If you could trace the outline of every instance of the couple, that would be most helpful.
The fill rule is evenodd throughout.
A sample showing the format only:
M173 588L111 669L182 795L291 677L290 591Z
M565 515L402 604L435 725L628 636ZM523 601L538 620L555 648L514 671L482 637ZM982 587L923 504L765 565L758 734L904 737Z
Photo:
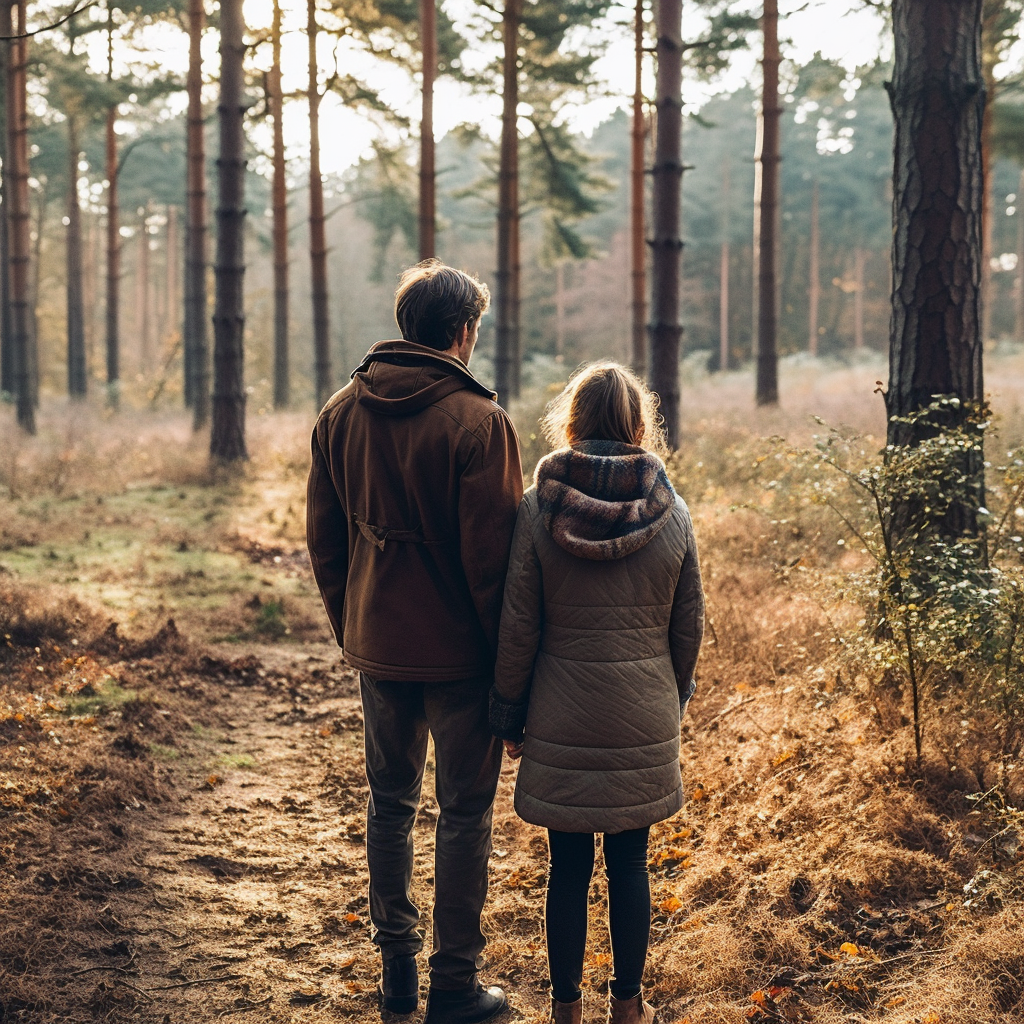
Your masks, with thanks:
M595 833L602 833L614 968L609 1009L614 1024L651 1024L654 1012L640 991L651 923L647 849L649 827L682 807L678 728L688 700L703 629L703 592L690 517L654 452L661 444L654 397L630 372L615 364L594 365L578 374L550 407L543 425L556 450L541 461L525 497L516 433L493 393L467 369L490 294L474 277L430 260L403 273L396 296L395 315L404 340L378 343L321 413L313 435L307 510L308 547L327 613L349 664L360 671L369 798L366 835L370 918L382 957L381 998L386 1010L411 1014L418 1006L419 911L410 898L414 829L429 735L434 739L437 805L432 948L425 1024L478 1024L508 1009L503 990L478 981L478 960L486 942L479 922L486 895L492 812L503 748L520 762L514 808L525 821L548 828L550 859L545 922L555 1024L580 1024L589 888L595 860Z

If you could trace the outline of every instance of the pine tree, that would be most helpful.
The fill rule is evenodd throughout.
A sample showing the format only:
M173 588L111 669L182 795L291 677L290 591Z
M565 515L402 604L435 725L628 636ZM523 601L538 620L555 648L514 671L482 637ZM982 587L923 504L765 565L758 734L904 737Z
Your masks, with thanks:
M27 433L35 434L35 404L33 399L30 324L30 217L28 188L27 65L26 0L3 0L4 13L0 22L10 29L3 34L22 36L10 43L7 67L6 96L7 155L10 170L3 173L6 180L9 176L9 186L4 201L11 205L8 213L10 237L10 287L12 380L19 426Z
M247 458L245 435L244 338L244 226L246 213L245 200L244 73L243 66L245 51L242 0L221 0L221 73L219 105L220 149L218 164L217 252L214 322L214 374L210 452L213 458L226 462L235 462Z
M289 281L286 173L283 130L283 101L281 59L281 32L282 14L280 0L274 0L272 30L272 66L268 80L269 108L273 123L273 180L272 187L273 209L274 297L274 408L281 409L288 406L290 398L289 350Z
M759 218L757 251L758 285L757 356L756 400L758 405L772 405L778 402L777 331L777 305L778 288L777 273L779 206L780 119L779 80L778 0L765 0L763 12L763 82L758 152L755 158L757 171L755 190L755 202Z
M205 427L209 419L210 401L206 282L207 276L205 145L202 103L202 66L201 43L205 19L204 0L188 0L189 61L187 81L188 102L186 139L187 159L183 340L184 402L193 409L193 429L197 431Z
M656 108L657 120L653 181L652 240L652 288L650 338L651 360L650 385L659 396L667 443L674 449L679 444L679 361L682 330L679 305L681 240L680 233L680 196L683 171L681 155L682 107L682 0L659 0L656 6L657 62Z

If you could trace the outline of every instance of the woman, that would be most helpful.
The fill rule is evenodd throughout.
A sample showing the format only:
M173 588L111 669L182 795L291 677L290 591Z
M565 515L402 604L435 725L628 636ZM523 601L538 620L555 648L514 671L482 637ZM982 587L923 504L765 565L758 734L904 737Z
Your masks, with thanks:
M583 369L552 404L544 422L545 434L557 449L541 461L519 509L505 591L494 688L491 695L491 727L513 759L521 757L514 807L525 821L548 828L550 856L545 922L555 1024L578 1024L582 1019L581 983L587 928L588 894L595 858L595 833L603 833L614 973L610 988L610 1018L613 1024L651 1024L655 1012L640 991L650 931L650 887L646 868L649 826L676 813L683 804L679 759L680 720L694 688L693 674L703 633L703 597L696 546L687 505L675 494L656 451L664 447L656 419L656 399L630 371L612 362Z

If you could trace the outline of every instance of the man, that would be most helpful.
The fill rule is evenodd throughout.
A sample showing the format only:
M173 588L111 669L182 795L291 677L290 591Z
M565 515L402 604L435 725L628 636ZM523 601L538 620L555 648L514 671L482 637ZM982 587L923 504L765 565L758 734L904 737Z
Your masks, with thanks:
M490 293L479 281L437 261L427 261L402 274L394 312L404 340L374 344L349 383L326 404L314 429L307 506L307 541L314 571L332 626L349 664L360 671L369 789L366 846L370 880L369 913L382 958L381 997L385 1010L409 1014L417 1008L418 980L415 955L422 947L418 911L409 894L413 865L412 831L424 772L428 732L434 739L437 804L432 953L425 1024L478 1024L508 1008L502 989L479 984L476 962L486 942L479 921L486 894L492 807L500 769L501 745L488 730L488 700L510 544L523 485L517 436L508 417L468 368Z

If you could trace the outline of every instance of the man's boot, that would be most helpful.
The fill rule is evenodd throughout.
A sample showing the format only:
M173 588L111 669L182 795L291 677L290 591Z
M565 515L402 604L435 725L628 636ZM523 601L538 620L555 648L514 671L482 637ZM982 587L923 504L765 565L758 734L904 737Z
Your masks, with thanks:
M609 996L609 1024L653 1024L655 1014L654 1007L644 1001L642 992L629 999L618 1000L613 996Z
M423 1024L480 1024L493 1018L508 1009L508 1003L502 988L495 986L484 988L478 981L468 988L455 990L429 989L426 1013Z
M383 1007L390 1012L403 1015L414 1013L418 1005L418 975L415 955L410 954L384 958L382 962L382 975L379 990Z
M551 1018L552 1024L582 1024L583 998L581 994L574 1002L560 1002L552 997L551 1010Z

